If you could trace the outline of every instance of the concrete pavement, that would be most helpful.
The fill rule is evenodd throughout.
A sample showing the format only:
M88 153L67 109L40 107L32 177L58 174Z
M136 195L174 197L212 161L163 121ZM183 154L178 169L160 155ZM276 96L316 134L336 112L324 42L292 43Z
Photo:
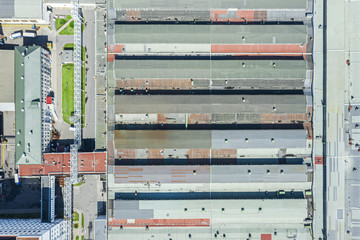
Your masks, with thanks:
M360 239L360 218L359 183L360 179L359 174L356 174L358 165L359 155L356 144L360 144L360 139L357 135L356 122L360 120L357 118L358 112L355 112L356 105L360 103L359 90L360 83L359 74L360 62L359 53L360 49L359 34L360 20L359 16L360 6L360 1L351 1L336 0L327 3L327 104L327 157L326 161L327 187L327 237L332 240L349 239Z
M96 36L95 29L95 13L94 9L84 9L83 13L85 21L85 25L83 35L83 45L86 50L86 59L87 63L85 67L89 70L86 71L86 83L85 90L86 94L85 109L85 126L83 129L83 138L91 139L95 139L95 94L96 84L94 76L95 76L95 40Z
M98 202L105 201L105 197L103 193L103 189L102 184L100 181L100 175L85 175L85 182L80 186L73 186L73 200L74 204L73 207L83 212L84 216L84 233L85 239L94 239L94 221L97 217L98 209Z
M324 26L323 19L323 1L314 1L314 11L313 26L314 34L313 57L314 64L313 81L313 132L314 140L313 149L313 164L314 170L313 189L313 207L314 211L313 216L313 229L314 239L324 239L325 228L324 221L326 218L324 210L325 210L324 201L324 188L325 180L323 160L324 150L323 145L323 141L326 141L324 134L324 113L325 109L323 105L324 101L323 95L323 78L324 74L323 67L324 69L323 56L324 44L323 28L318 26Z

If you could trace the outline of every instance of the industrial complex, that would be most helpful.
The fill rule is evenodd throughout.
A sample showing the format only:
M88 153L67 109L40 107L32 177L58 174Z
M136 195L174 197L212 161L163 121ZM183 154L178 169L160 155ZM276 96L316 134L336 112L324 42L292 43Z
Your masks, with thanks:
M358 186L360 165L357 160L360 149L360 114L358 36L360 1L266 0L130 0L0 0L0 240L115 240L120 239L153 240L219 239L274 240L360 240Z
M312 50L313 42L311 1L252 1L248 4L237 1L180 1L175 4L165 1L158 2L137 1L127 2L119 1L110 1L108 37L108 165L107 169L108 195L108 239L130 238L141 239L215 239L219 238L240 239L312 239L313 200L312 185L314 166L312 159L312 91L313 71Z

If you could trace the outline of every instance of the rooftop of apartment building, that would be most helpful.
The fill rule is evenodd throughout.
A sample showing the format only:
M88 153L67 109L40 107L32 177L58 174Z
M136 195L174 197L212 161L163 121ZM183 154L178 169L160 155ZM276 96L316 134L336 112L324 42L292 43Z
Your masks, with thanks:
M64 175L70 174L70 153L43 153L43 159L44 159L42 164L37 164L19 165L19 172L20 176L46 176L50 174L55 175ZM95 173L97 174L106 172L106 152L93 152L89 153L81 152L78 155L78 169L79 173L85 174L90 174Z
M41 154L42 150L41 141L42 134L41 103L42 94L41 85L41 47L35 46L30 46L28 47L15 47L15 103L16 135L15 158L17 164L40 164L42 158Z

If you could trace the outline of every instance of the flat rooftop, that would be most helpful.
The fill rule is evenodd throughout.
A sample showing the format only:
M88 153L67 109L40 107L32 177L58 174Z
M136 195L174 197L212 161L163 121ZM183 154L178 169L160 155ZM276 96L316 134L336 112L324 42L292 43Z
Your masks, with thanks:
M19 166L19 172L20 176L46 176L49 174L70 174L70 153L43 153L43 159L44 159L42 164L22 165ZM94 152L88 153L80 152L78 155L78 169L79 173L106 173L106 152Z
M274 113L278 114L285 113L306 113L306 100L304 95L115 95L115 113L119 114L154 113L260 113Z
M193 198L198 193L208 193L208 197L215 196L210 193L216 193L223 198L230 199L235 197L230 193L237 192L249 193L245 197L254 198L258 198L250 193L255 193L276 192L282 190L288 192L299 192L311 189L311 182L308 173L308 167L305 165L231 165L167 165L163 166L143 165L138 165L134 166L108 166L108 199L120 199L116 196L120 194L121 199L129 199L127 194L136 191L140 194L144 193L149 194L143 198L154 199L155 195L159 193L169 194L168 196L162 195L161 199L172 199L176 197L173 193L177 194L182 193L186 194L191 193ZM229 193L228 195L222 193ZM202 195L197 197L204 197Z
M152 79L190 78L221 79L263 79L306 79L306 62L301 60L115 60L115 78Z
M0 98L0 111L15 111L15 98L14 100L15 94L15 84L14 86L15 79L14 72L15 74L14 67L14 51L12 50L0 50L0 87L1 91ZM0 10L1 8L1 3L0 5Z
M168 44L172 43L183 44L293 44L300 43L305 44L307 40L307 27L304 25L182 25L170 24L166 25L156 24L129 24L123 24L119 25L115 25L115 42L122 44Z
M255 165L234 165L227 166L215 165L211 166L207 165L192 165L174 166L168 165L159 167L159 166L138 166L109 166L113 172L115 183L122 184L141 184L149 182L150 183L172 184L187 183L256 183L279 182L283 183L302 182L307 182L307 165L271 165L267 166ZM250 170L252 174L248 174Z
M32 19L42 19L43 5L43 1L41 0L3 0L1 1L0 2L0 19L3 18Z
M169 223L173 222L173 225L186 225L186 221L196 220L201 220L199 226L208 227L212 224L222 223L223 224L261 224L277 224L286 223L291 224L302 223L307 216L307 199L290 199L274 200L270 200L145 200L114 200L114 215L109 222L109 226L119 225L114 223L123 222L123 227L133 227L137 225L148 225L150 228L155 226L160 227L168 227ZM126 219L133 219L136 221L132 223L127 222Z
M252 148L256 149L277 148L306 148L306 130L115 130L114 133L115 148L120 149L165 149L169 148L176 149L231 149Z
M151 9L174 10L181 10L185 9L189 10L218 9L236 8L243 9L306 9L308 0L271 0L273 1L263 0L242 1L234 0L196 0L198 1L186 0L171 1L165 0L137 0L127 1L117 0L113 0L114 4L114 8L119 9Z
M23 46L15 46L15 93L16 97L15 102L16 143L15 150L16 148L15 156L16 164L40 164L42 161L42 126L41 111L42 107L41 98L42 100L41 83L42 80L41 75L41 47L37 46L31 46L27 47Z

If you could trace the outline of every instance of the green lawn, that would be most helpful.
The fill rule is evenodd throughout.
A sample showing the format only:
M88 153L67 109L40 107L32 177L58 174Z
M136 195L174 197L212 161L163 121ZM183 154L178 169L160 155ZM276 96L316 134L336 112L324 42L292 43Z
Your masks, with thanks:
M73 111L74 111L74 78L73 74L74 68L74 64L70 63L72 64L64 64L62 70L63 74L63 85L62 83L63 88L62 90L63 94L62 98L63 104L62 102L63 108L63 117L64 121L70 124L70 116L71 116ZM82 58L83 62L82 75L82 90L85 91L85 49L86 48L82 47ZM82 123L84 127L85 119L85 95L83 91L82 98ZM68 43L64 45L63 49L72 49L72 51L74 47L74 43ZM65 75L64 74L64 66L68 66L66 68L70 67L72 68L72 72L71 76L67 76L71 73L68 73L65 68ZM68 83L69 79L64 79L64 75L66 78L71 78L71 86L69 85L70 83ZM72 91L67 88L72 87ZM68 86L64 85L65 82ZM72 104L71 107L68 105ZM70 99L68 98L71 97Z
M81 225L83 229L84 227L84 216L82 212L81 217Z
M71 115L73 115L74 107L74 64L70 63L71 64L64 64L62 67L62 112L64 121L71 125L70 118Z
M71 19L71 15L66 15L66 18L65 19L61 19L57 18L56 21L56 31L59 29L67 22Z
M68 25L68 26L61 31L60 31L59 35L73 35L74 33L74 21L72 20Z
M79 221L79 214L76 212L74 212L73 215L73 221Z
M74 20L72 20L67 27L60 32L59 35L74 35ZM82 24L81 29L83 32L84 28L84 24ZM83 18L83 23L85 22L85 18Z
M81 186L83 183L83 181L78 182L77 184L73 184L73 186Z

